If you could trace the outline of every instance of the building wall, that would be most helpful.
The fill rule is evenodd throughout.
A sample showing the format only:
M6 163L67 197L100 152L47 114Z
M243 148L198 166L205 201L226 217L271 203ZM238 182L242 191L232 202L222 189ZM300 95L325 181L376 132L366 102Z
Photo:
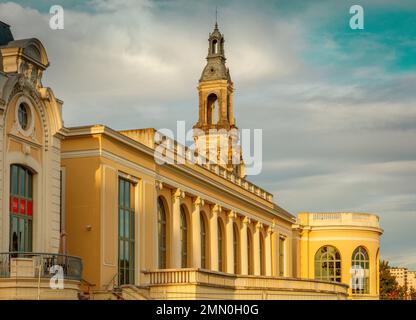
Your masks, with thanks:
M398 284L400 286L404 287L407 283L408 270L405 268L391 268L390 271L391 274L395 277Z
M255 234L261 234L266 238L265 249L269 253L264 256L267 273L271 275L279 275L278 250L278 236L285 236L285 276L296 276L294 266L292 221L289 216L280 216L269 213L273 206L262 198L254 196L240 187L234 185L203 168L189 169L201 171L206 179L222 184L224 189L229 183L231 191L212 187L205 181L169 166L159 166L155 163L152 152L148 153L138 149L144 145L135 148L126 144L134 142L116 132L115 135L125 142L118 141L95 126L81 131L75 128L69 130L62 146L62 166L65 173L65 213L66 219L65 228L68 234L68 248L71 253L82 257L85 266L84 271L85 279L97 285L97 289L103 290L117 283L118 239L118 178L122 177L135 183L135 216L136 284L145 284L146 280L143 271L158 269L157 209L157 197L163 197L169 221L167 268L179 268L178 242L179 222L173 216L179 205L185 205L188 218L188 245L189 266L198 267L199 260L192 258L200 248L195 242L199 233L195 217L199 218L199 211L204 211L209 219L208 227L210 235L209 261L211 270L217 270L216 235L212 218L215 213L222 220L226 229L232 218L241 229L244 223L253 233L255 247L260 246ZM225 241L226 259L224 263L226 272L233 272L232 250L230 233L225 230ZM259 250L254 250L254 273L260 274ZM241 267L241 272L246 272L247 267ZM257 202L247 200L248 196Z
M409 271L407 268L393 267L391 268L390 269L390 273L395 277L398 284L398 285L403 287L407 286L407 290L410 291L411 287L412 288L416 289L416 271Z

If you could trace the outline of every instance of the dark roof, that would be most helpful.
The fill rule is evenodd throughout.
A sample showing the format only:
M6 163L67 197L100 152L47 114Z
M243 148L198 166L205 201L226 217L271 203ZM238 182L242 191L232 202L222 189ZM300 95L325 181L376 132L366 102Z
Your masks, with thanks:
M0 46L2 46L8 44L9 42L14 40L13 36L10 30L10 26L5 23L1 21L0 22Z

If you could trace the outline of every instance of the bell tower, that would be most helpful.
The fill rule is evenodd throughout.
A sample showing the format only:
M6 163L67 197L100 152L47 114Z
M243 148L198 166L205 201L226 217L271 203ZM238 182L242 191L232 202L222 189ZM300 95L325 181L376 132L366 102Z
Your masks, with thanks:
M218 29L218 25L216 22L213 32L209 34L208 43L208 54L206 58L207 62L203 70L200 78L198 87L199 99L199 115L197 123L194 126L194 140L197 151L201 154L209 156L209 161L213 161L229 170L241 177L244 177L244 166L242 160L241 146L238 143L238 133L233 112L233 95L234 89L229 70L226 66L226 61L224 47L224 37ZM226 140L228 145L227 150L220 149L221 144L223 146Z

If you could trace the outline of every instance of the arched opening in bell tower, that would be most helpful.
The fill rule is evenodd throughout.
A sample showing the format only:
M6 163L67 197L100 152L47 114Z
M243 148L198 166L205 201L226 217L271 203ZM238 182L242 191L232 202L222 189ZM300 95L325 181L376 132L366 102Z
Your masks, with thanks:
M218 100L217 95L212 93L212 94L209 95L207 99L207 123L210 125L216 124L218 122L216 110L217 109L219 113L218 106Z
M212 43L212 54L217 54L218 52L218 42L215 38Z

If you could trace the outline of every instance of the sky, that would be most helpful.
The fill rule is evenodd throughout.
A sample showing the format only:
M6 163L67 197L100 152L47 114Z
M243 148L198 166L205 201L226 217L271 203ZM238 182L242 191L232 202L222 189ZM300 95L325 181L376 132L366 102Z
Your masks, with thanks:
M263 172L248 179L274 194L275 202L294 214L300 211L355 211L379 214L384 232L381 242L381 256L393 265L416 269L416 0L372 0L273 1L97 0L46 0L9 2L0 0L0 20L11 25L15 39L37 37L45 44L51 65L43 76L43 84L52 88L56 96L64 101L63 115L66 126L104 124L116 129L126 129L147 127L176 129L176 120L185 120L188 129L197 121L198 105L197 84L205 62L209 35L215 22L215 7L218 6L218 24L225 37L225 52L235 88L234 113L238 128L263 129ZM56 3L64 7L64 30L50 30L49 25L49 8ZM358 3L364 8L364 30L351 30L349 7Z

